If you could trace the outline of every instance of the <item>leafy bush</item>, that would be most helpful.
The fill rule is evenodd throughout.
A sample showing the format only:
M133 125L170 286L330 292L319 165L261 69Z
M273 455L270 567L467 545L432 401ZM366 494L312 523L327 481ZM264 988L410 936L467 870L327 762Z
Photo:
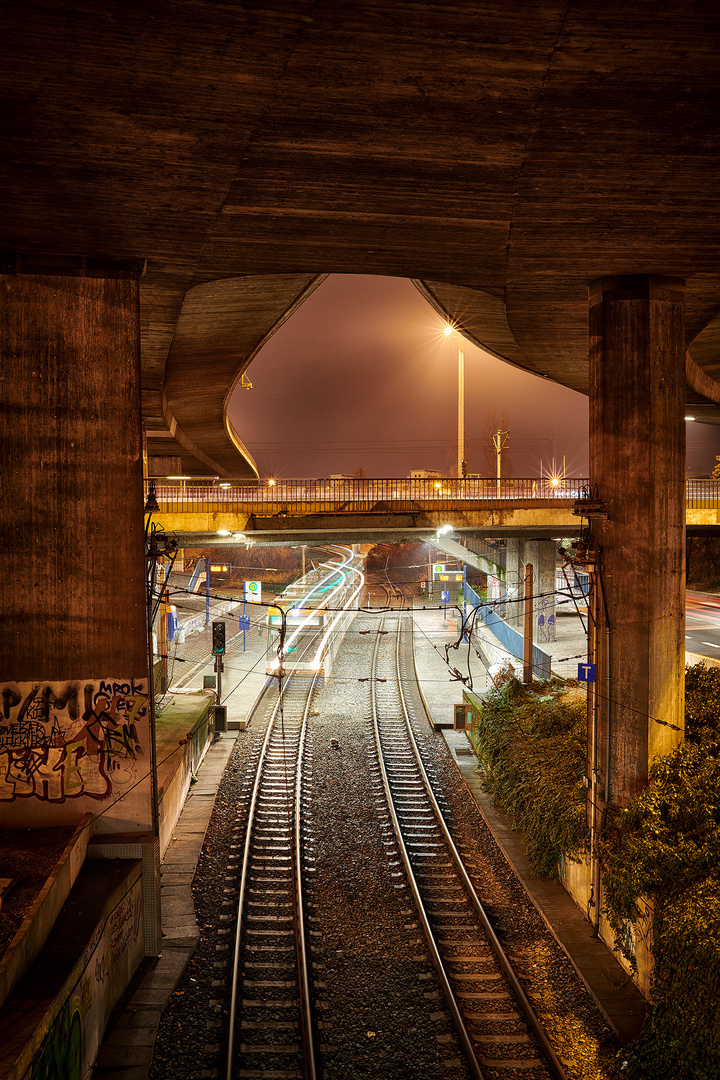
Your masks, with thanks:
M623 1053L629 1065L622 1075L637 1080L715 1080L720 1074L720 888L720 671L699 665L686 671L686 741L669 755L658 760L650 771L648 787L630 802L601 841L605 909L620 946L626 920L637 918L639 898L648 897L654 906L652 951L654 956L653 1009L640 1039Z
M534 872L540 876L557 877L560 855L571 857L584 849L588 836L585 807L585 790L582 779L585 769L587 728L585 694L577 685L557 680L527 687L510 677L487 693L473 731L473 740L478 757L485 770L484 786L512 817L525 836L528 857Z

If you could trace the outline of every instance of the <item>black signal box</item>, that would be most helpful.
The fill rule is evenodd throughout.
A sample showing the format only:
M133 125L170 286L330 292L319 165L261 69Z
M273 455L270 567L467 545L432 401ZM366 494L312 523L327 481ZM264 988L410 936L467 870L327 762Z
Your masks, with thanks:
M225 622L217 621L212 623L212 654L218 656L224 655L226 650L225 626Z

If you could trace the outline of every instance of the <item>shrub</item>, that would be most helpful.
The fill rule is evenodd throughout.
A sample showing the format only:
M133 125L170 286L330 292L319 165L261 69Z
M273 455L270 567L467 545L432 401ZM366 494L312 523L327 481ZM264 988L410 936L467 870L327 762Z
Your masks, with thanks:
M623 1053L629 1065L622 1075L637 1080L715 1080L720 1074L720 1017L717 1006L720 984L720 671L699 665L686 671L686 741L669 755L658 760L650 771L648 787L633 799L601 841L605 911L616 934L617 947L622 947L624 925L637 916L639 899L649 897L654 907L652 952L654 960L653 1009L640 1039Z
M473 731L473 740L478 757L485 770L484 786L512 817L525 836L528 857L534 872L540 876L557 877L559 856L573 857L585 847L588 836L583 779L585 768L587 727L584 691L575 683L570 684L557 680L527 687L514 678L506 678L487 693Z

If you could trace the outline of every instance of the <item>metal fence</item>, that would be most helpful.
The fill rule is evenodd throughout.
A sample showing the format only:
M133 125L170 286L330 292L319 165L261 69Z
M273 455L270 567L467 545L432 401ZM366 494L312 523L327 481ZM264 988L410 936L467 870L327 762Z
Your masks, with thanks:
M691 509L720 509L720 480L690 479L686 481L686 508Z
M292 508L293 512L364 512L388 509L413 511L425 508L451 507L460 509L469 503L506 504L537 506L569 505L584 494L588 482L584 479L563 479L555 481L535 478L490 478L470 477L459 479L402 478L398 479L345 479L313 480L301 479L231 482L194 480L180 481L155 480L155 494L162 512L208 512L244 510L265 516L283 512Z
M507 565L507 554L505 540L492 541L481 538L471 538L469 539L463 539L463 543L468 549L476 554L485 558L499 568L505 570Z
M266 480L232 482L202 478L172 481L161 479L146 482L146 494L152 481L161 512L246 512L268 517L292 509L292 513L329 512L413 511L442 508L461 509L471 503L502 507L510 502L519 507L548 507L571 504L589 493L589 480L585 478L501 478L469 477L465 478L298 479ZM720 509L720 480L692 479L685 482L687 507L691 509Z

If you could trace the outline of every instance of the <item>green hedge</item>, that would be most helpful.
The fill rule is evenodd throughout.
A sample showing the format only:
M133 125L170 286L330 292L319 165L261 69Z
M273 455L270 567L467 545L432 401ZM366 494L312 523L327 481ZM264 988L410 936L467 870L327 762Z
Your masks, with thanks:
M639 898L648 897L654 905L653 938L654 977L652 991L653 1009L640 1039L623 1053L628 1065L621 1074L631 1080L716 1080L720 1075L720 764L720 669L707 669L701 664L686 671L686 741L669 755L658 760L650 771L648 787L627 806L601 841L605 911L621 945L624 925L636 916Z
M622 811L600 841L604 888L603 909L616 933L618 947L628 949L627 923L637 917L640 898L649 898L654 908L652 947L654 962L653 1007L640 1039L622 1050L618 1060L618 1075L629 1080L718 1080L720 1076L720 668L707 669L701 664L686 671L686 742L652 766L648 787ZM537 874L556 877L559 856L572 857L585 849L588 839L585 816L586 704L572 694L571 685L556 681L527 688L513 678L489 692L475 713L472 736L485 776L485 786L523 831L531 864Z
M560 856L573 857L585 848L588 840L583 779L585 769L587 729L585 696L578 693L578 684L556 680L527 687L512 677L488 692L480 708L471 735L479 759L485 770L484 786L512 817L515 825L524 832L528 857L534 872L540 876L557 877Z

